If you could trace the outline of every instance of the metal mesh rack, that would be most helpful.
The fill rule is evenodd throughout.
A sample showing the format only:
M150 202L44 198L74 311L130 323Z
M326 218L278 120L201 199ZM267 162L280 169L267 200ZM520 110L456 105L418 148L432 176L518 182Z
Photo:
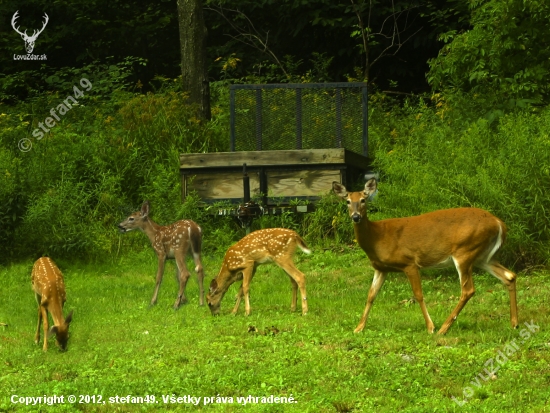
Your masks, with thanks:
M306 84L230 85L230 99L231 151L252 151L275 150L344 148L367 157L368 153L367 110L367 87L365 83L314 83Z

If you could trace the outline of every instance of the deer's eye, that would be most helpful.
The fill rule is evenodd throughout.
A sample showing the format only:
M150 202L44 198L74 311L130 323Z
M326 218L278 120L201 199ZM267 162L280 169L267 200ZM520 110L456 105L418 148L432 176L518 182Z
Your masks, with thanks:
M352 202L348 199L347 201L346 199L347 204L350 205L351 203Z
M131 217L127 220L132 221L134 221L134 219L135 218Z
M363 205L365 203L365 199L363 198L361 198L360 201Z

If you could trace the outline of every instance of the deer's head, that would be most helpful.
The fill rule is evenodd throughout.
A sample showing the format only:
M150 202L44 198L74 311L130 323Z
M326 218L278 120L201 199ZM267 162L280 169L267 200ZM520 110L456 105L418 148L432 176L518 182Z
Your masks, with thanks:
M73 312L71 311L65 319L63 324L58 326L52 326L49 330L48 334L48 338L55 335L56 339L56 343L58 347L59 347L61 351L66 351L69 336L68 332L69 330L69 326L72 320L72 316Z
M230 247L225 256L220 271L216 277L216 278L211 281L208 293L206 299L212 315L219 315L221 302L229 287L235 282L243 278L242 270L243 268L242 264L243 262L241 257L236 257L233 247Z
M208 305L212 315L219 315L220 309L221 300L223 296L222 290L218 288L216 279L213 279L210 284L209 291L206 298Z
M140 211L134 212L118 225L119 231L122 233L128 232L137 229L142 229L143 222L147 220L150 210L150 205L149 201L145 201L142 205Z
M354 223L359 223L362 219L366 217L366 205L369 197L376 192L377 187L376 178L371 178L366 182L364 190L359 192L348 192L343 185L335 181L333 183L333 189L334 193L347 202L349 214Z

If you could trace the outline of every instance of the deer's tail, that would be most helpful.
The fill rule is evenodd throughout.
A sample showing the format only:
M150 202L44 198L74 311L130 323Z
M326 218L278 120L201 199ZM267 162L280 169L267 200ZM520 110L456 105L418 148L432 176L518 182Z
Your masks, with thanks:
M296 241L298 246L303 252L307 254L311 254L312 251L310 250L304 240L298 235L296 235Z
M195 224L194 228L190 226L190 239L192 250L194 254L199 255L201 254L202 244L202 231L201 227L197 224Z

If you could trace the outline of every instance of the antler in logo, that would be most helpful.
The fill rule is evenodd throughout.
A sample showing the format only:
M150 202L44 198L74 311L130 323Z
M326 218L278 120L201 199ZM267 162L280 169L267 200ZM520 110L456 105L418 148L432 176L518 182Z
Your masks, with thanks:
M20 28L15 26L16 20L19 16L18 15L18 10L13 15L11 23L14 30L19 34L20 34L25 43L25 47L28 54L31 54L33 51L36 39L46 26L49 20L48 14L44 13L45 20L41 29L37 31L38 30L33 30L32 36L27 36L26 31L22 32L18 30Z

